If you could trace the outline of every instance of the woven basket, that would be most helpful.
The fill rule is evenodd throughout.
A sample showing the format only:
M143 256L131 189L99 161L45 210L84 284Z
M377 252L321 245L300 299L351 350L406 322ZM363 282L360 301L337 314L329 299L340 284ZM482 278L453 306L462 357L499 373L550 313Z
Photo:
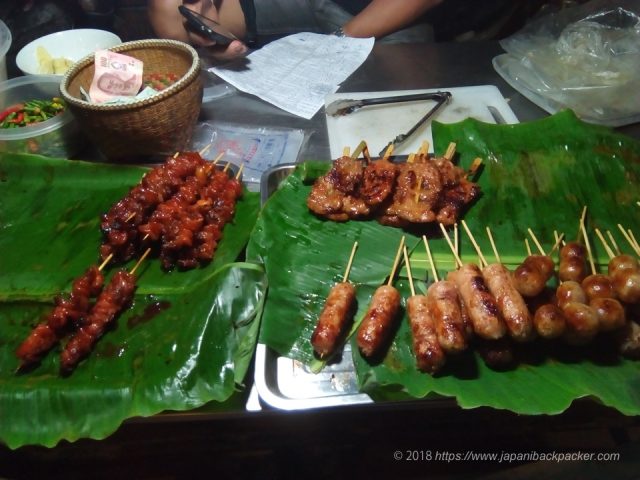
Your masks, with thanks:
M200 60L195 50L185 43L171 40L143 40L124 43L109 49L144 61L144 72L178 75L179 81L154 96L125 105L109 105L93 104L82 99L80 88L88 92L94 75L94 54L90 55L77 62L64 77L61 86L61 93L68 106L91 141L111 161L140 161L141 157L169 155L185 148L190 139L199 114L202 100L202 83L200 75Z

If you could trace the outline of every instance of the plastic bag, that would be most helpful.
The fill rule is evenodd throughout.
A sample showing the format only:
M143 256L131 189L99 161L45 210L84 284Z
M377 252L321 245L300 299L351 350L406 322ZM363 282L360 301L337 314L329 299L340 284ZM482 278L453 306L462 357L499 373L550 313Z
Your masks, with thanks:
M570 108L585 121L614 126L618 126L640 121L640 0L613 1L609 0L594 0L581 5L548 15L528 25L519 32L501 41L501 45L508 54L494 58L494 66L500 75L517 90L551 114L563 108Z
M285 163L293 163L297 162L299 154L308 136L306 132L300 129L255 127L251 126L219 122L203 122L196 126L191 142L190 148L196 151L206 150L203 157L212 159L224 152L221 162L230 162L238 168L243 165L243 181L250 190L258 190L262 173L274 166Z

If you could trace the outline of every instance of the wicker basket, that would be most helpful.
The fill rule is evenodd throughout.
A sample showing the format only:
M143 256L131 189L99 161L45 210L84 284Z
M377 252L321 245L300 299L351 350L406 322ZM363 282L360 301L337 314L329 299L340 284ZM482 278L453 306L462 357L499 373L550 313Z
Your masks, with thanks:
M94 75L94 54L90 55L77 62L64 77L61 86L61 94L90 140L111 162L140 161L142 157L166 155L185 149L190 139L199 114L202 100L202 83L200 75L200 60L195 50L185 43L169 40L140 40L121 44L109 50L138 58L144 62L144 71L165 74L173 73L180 77L178 81L157 95L125 105L103 105L90 103L82 99L80 88L88 92Z

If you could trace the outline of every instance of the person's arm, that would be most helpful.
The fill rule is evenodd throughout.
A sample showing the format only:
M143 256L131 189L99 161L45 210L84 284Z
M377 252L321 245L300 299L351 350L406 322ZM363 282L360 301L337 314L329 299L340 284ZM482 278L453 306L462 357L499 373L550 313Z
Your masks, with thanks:
M147 5L148 16L152 27L158 37L178 40L198 46L210 47L214 56L220 59L228 59L240 56L247 52L247 48L241 41L235 40L225 47L216 46L214 42L190 31L186 28L184 19L177 9L182 3L188 8L207 17L219 22L238 37L242 37L244 33L244 20L237 15L242 15L238 0L219 0L215 2L211 0L184 1L180 0L148 0Z
M369 37L374 37L379 38L401 29L409 25L427 11L442 2L444 0L372 0L369 5L351 20L343 26L344 33L349 36L362 38Z

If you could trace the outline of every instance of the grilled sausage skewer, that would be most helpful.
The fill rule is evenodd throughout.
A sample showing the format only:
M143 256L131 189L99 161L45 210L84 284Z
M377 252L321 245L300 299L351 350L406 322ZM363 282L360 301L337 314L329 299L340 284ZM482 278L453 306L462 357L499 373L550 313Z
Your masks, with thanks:
M328 295L314 331L311 337L311 343L317 356L322 359L328 358L336 352L346 332L355 312L355 297L356 291L354 285L348 281L350 271L355 253L358 246L357 240L353 245L347 266L343 277L343 281L333 286Z
M402 236L400 243L389 277L387 284L379 287L374 293L367 311L357 332L357 344L364 357L371 359L378 357L382 354L382 349L386 344L392 331L394 322L400 309L401 298L399 292L392 285L402 252L406 237Z
M449 273L448 277L456 286L471 320L475 334L482 338L489 340L495 340L504 336L506 332L506 328L498 307L483 278L480 269L475 264L463 264L454 248L447 232L442 224L440 224L441 230L455 258L459 268Z
M589 300L589 305L596 311L599 325L599 330L604 331L611 331L622 327L626 322L625 312L623 307L615 297L615 292L611 278L607 275L597 274L589 239L585 227L584 221L582 221L581 226L582 233L585 245L587 249L589 262L592 273L583 280L582 285Z
M448 280L439 280L427 238L423 235L423 240L431 267L434 281L427 290L427 301L435 326L439 344L448 353L458 353L464 351L468 346L468 340L473 332L473 328L460 300L457 288L454 283Z
M608 254L610 259L608 266L608 274L611 279L617 297L623 302L627 304L635 304L640 303L640 265L635 257L628 255L619 253L616 255L611 249L599 229L596 228L595 231Z
M416 295L413 283L413 279L411 271L410 261L407 254L406 245L403 249L404 260L407 270L411 292L411 296L407 301L407 311L412 332L413 346L414 353L416 357L416 364L418 369L427 373L433 374L440 370L445 363L446 359L445 353L439 342L434 319L431 313L429 306L428 296L424 295Z
M530 298L538 296L544 289L548 281L554 273L554 263L550 256L546 255L540 244L530 228L529 231L540 251L540 255L534 255L530 249L528 240L525 239L528 255L522 263L514 271L512 275L514 286L519 293L524 297Z

